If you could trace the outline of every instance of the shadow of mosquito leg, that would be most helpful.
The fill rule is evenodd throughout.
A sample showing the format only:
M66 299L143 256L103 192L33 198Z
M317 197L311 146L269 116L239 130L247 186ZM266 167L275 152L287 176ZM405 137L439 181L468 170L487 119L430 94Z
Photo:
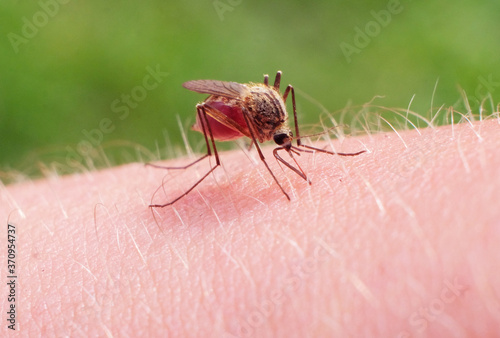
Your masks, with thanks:
M168 169L185 169L212 155L212 150L213 148L213 152L216 160L216 164L201 178L189 189L184 193L172 201L168 203L164 204L152 204L148 206L152 208L155 207L165 207L173 204L188 194L207 177L220 165L220 160L218 154L210 125L208 121L207 115L203 104L199 104L197 107L197 112L202 126L202 130L205 140L207 147L207 154L203 156L195 161L185 166L179 167L170 167L160 166L152 164L146 164L155 168ZM212 145L212 149L211 149L210 143Z

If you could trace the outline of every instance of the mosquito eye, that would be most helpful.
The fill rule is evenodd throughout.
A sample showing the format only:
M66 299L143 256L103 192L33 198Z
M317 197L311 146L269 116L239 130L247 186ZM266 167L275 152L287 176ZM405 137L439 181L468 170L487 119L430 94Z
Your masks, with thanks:
M279 145L283 145L285 142L285 141L289 139L289 136L287 134L281 133L283 134L275 134L273 137L274 142Z

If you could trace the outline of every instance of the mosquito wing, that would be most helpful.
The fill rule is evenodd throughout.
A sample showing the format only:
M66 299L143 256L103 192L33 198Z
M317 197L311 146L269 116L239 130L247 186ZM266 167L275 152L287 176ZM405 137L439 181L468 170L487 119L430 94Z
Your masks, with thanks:
M207 94L228 97L226 98L238 99L240 100L250 94L250 90L246 85L234 82L228 82L213 80L194 80L183 83L183 87L189 90L201 93Z

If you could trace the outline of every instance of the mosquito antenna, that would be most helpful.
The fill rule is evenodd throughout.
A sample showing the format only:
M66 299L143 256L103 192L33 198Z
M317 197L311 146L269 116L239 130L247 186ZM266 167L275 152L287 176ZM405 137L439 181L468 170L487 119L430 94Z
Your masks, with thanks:
M280 86L282 72L280 71L278 71L275 78L274 87L277 90L279 90Z

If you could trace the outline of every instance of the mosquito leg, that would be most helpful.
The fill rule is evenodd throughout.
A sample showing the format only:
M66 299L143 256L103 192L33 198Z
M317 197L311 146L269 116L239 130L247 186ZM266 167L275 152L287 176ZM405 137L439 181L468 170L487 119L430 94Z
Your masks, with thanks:
M283 99L285 103L286 101L286 100L290 91L292 87L290 84L285 90L284 94L283 95Z
M293 87L290 84L287 88L287 89L290 88L292 97L292 102L294 119L295 129L295 136L297 140L297 145L300 146L301 146L301 141L298 124L297 114L296 110L296 106L295 95Z
M316 151L320 152L334 155L347 156L356 156L367 151L363 150L355 153L348 153L334 152L302 144L298 125L298 121L297 117L296 106L295 95L293 87L290 84L286 89L283 98L285 102L289 92L291 92L292 98L293 113L294 117L295 131L295 137L297 141L297 146L310 149ZM305 151L300 149L299 149L301 151Z
M292 96L292 102L294 119L295 131L295 137L297 140L297 145L301 145L300 133L299 132L297 116L296 109L296 105L294 89L292 85L288 85L283 95L283 99L285 103L287 101L286 100L290 92L291 92Z
M209 154L207 154L199 158L193 162L185 166L173 167L163 166L150 163L147 163L144 165L160 169L171 169L173 170L186 169L199 162L209 156L212 156Z
M250 119L248 111L244 108L242 110L244 118L249 130L251 137L253 143L258 152L260 158L275 181L281 190L288 200L290 200L290 198L288 194L287 194L282 186L279 182L274 174L271 170L267 163L258 143L256 138L254 129L253 125L250 121Z
M216 164L201 178L189 189L183 194L179 196L171 202L164 204L152 204L148 206L152 208L155 207L165 207L173 204L188 194L198 185L211 173L220 165L220 160L218 154L210 125L208 122L208 118L203 104L199 104L197 107L197 113L201 123L203 132L207 147L207 154L198 159L192 163L186 166L182 167L166 167L148 164L156 168L173 169L185 169L197 163L203 159L212 155L210 144L211 142L216 161Z
M150 163L146 163L145 165L160 169L166 169L179 170L186 169L190 167L204 159L212 155L212 153L208 139L209 135L211 138L212 144L217 163L219 160L218 154L215 145L211 132L210 126L209 126L206 118L206 114L204 108L202 104L197 105L197 113L202 125L202 132L204 136L207 147L207 154L199 158L193 162L185 166L171 167L167 166L163 166ZM205 123L208 127L208 133L205 125Z

